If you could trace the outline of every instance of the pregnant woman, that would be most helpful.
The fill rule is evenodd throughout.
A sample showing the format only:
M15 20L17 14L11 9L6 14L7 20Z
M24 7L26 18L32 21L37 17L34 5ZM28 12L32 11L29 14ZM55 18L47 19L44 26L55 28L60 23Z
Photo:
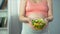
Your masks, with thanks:
M19 18L22 23L22 30L21 34L50 34L48 29L48 25L50 21L51 22L53 18L52 9L52 0L21 0L20 3L20 14ZM37 30L36 30L32 24L32 20L36 19L40 19L41 17L46 23L45 27L44 28L40 30L41 29Z

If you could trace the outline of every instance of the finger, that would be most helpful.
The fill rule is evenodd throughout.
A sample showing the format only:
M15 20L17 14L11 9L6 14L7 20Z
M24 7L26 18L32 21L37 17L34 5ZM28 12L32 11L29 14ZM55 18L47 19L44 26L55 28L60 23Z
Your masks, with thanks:
M45 21L48 23L48 19L46 17Z
M34 30L35 29L31 22L29 22L29 26Z

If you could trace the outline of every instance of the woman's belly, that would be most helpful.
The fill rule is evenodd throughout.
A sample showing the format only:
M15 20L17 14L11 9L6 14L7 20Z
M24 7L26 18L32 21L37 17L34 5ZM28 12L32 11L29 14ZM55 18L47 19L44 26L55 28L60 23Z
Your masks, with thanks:
M47 17L41 13L36 13L30 12L32 13L28 13L27 17L31 18L32 19L36 19L43 18L43 19Z

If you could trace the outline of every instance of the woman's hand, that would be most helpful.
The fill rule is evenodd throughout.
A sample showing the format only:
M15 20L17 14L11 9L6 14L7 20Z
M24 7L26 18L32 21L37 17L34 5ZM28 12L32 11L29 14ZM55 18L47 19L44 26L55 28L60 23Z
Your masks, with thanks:
M34 30L35 29L34 26L33 26L31 21L29 21L28 25Z
M47 24L49 22L48 18L45 18L44 20Z
M33 29L34 31L35 29L32 23L32 19L30 18L28 18L28 23L27 23L29 27Z
M47 23L46 24L43 29L44 29L48 26L49 22L48 24L48 19L46 18L43 20Z

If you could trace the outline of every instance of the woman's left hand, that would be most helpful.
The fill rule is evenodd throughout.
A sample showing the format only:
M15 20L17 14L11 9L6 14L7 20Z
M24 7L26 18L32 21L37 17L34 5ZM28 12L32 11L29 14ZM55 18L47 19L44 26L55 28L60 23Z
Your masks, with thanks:
M45 18L44 20L47 24L48 22L48 18Z
M46 18L43 20L47 23L46 24L43 29L45 29L48 25L49 23L47 18Z

